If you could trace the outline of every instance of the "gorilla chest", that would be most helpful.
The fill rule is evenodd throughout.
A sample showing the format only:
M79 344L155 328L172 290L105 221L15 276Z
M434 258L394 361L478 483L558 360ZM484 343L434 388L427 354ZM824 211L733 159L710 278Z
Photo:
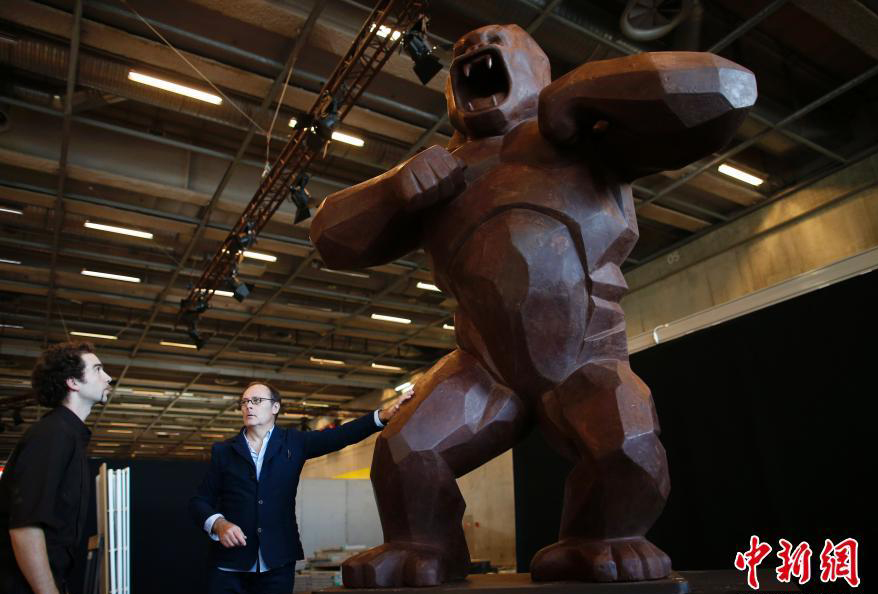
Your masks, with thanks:
M427 224L427 249L433 260L434 270L442 276L452 275L453 261L464 246L469 251L490 248L493 253L484 255L504 259L516 254L539 256L547 266L560 261L552 255L561 251L574 254L581 269L587 270L607 253L608 248L624 239L629 250L637 236L625 207L626 193L618 184L614 187L597 177L581 162L555 167L521 161L495 161L486 167L484 163L470 167L467 187L460 195L437 211Z

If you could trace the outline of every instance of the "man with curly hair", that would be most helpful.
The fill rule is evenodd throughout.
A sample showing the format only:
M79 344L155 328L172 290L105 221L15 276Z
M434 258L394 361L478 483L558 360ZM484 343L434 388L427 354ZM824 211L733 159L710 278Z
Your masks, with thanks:
M43 352L32 373L32 385L37 402L52 409L27 430L11 454L0 482L0 592L50 594L65 592L78 551L86 518L92 477L89 471L86 451L91 432L84 423L94 405L106 402L112 381L90 343L61 343L50 347Z

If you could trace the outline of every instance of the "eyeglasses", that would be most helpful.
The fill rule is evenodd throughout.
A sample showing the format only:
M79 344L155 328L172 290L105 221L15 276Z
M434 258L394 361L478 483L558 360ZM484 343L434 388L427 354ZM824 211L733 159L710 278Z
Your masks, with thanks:
M241 399L238 404L240 408L245 408L251 402L254 406L258 406L264 401L276 401L272 398L267 398L255 397L251 399Z

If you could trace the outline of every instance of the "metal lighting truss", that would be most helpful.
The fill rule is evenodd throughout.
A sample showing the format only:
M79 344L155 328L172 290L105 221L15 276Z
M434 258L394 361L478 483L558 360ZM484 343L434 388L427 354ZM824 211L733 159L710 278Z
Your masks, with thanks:
M302 178L311 162L324 154L327 133L347 115L365 89L404 39L405 35L392 35L388 31L409 31L424 13L426 1L421 0L382 0L376 6L349 48L320 92L309 112L293 130L292 136L262 181L250 202L183 302L181 314L185 315L188 306L200 305L202 311L216 290L222 288L234 271L242 248L239 236L257 236L280 206L290 196L290 186ZM321 124L331 120L331 125L321 130Z

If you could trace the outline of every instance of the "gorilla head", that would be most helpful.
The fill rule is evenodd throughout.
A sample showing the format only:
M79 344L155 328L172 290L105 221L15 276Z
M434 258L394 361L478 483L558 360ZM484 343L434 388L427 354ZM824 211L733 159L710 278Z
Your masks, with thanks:
M454 127L464 136L470 138L503 134L520 122L536 114L539 92L551 82L550 65L545 54L528 33L516 25L490 25L475 30L463 36L454 46L454 57L445 91L450 119Z

